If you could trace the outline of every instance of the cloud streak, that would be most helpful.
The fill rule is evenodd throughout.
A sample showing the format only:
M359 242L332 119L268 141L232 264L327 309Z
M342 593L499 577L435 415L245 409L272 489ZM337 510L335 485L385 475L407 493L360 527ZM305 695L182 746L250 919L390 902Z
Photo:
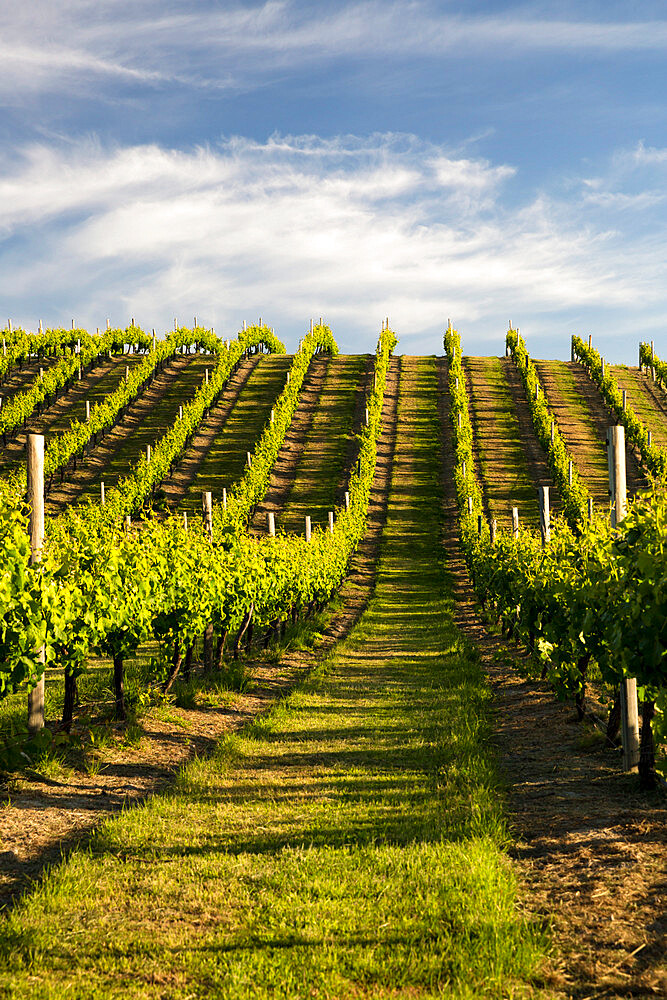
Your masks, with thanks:
M509 8L500 16L465 16L439 10L435 4L415 0L387 3L376 0L331 5L270 1L257 5L190 4L185 2L159 3L154 0L108 3L79 0L53 5L45 0L34 0L27 16L23 9L8 5L0 16L0 53L5 68L0 90L14 96L56 89L71 92L81 76L118 84L154 87L169 82L200 88L244 90L263 85L275 75L350 57L441 60L490 53L496 61L522 54L581 53L611 56L623 53L661 53L667 48L667 20L618 21L525 16L524 8Z

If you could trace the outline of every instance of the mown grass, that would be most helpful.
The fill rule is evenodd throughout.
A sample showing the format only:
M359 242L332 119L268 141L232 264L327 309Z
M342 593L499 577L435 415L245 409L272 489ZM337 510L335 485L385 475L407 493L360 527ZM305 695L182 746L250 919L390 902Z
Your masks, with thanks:
M366 356L342 355L329 360L323 387L285 505L278 516L279 526L287 531L303 532L304 515L310 515L313 525L327 526L328 511L343 502L339 484L345 473L344 465L352 437L359 428L353 427L356 394L368 361Z
M667 448L667 417L664 412L657 407L647 388L647 379L637 368L623 365L610 366L610 372L616 380L621 390L626 388L628 403L643 422L648 430L652 431L653 441L658 447ZM656 385L656 392L663 392L660 387Z
M200 513L203 491L212 491L215 499L221 498L223 487L229 489L243 473L248 451L252 452L270 415L271 410L284 387L293 359L292 355L261 355L257 363L240 392L237 400L225 424L205 456L184 498L179 504L180 509Z
M212 370L215 364L215 357L196 353L188 362L187 366L179 370L177 377L173 379L160 399L153 405L130 435L119 444L104 467L83 489L78 499L79 501L88 496L95 499L99 496L100 481L104 481L107 490L113 488L121 478L129 473L132 466L146 450L147 444L153 446L177 419L180 405L185 405L190 402L200 387L205 377L205 368Z
M214 759L196 761L183 769L172 791L103 825L87 851L78 851L9 914L0 925L0 989L5 997L152 998L516 997L541 995L533 977L546 943L539 928L520 915L515 881L503 849L507 840L500 791L490 747L490 698L476 654L465 643L452 622L452 594L440 550L439 436L434 360L404 359L396 460L376 591L358 627L312 677L271 713L220 745Z
M490 516L496 518L500 526L509 527L511 523L511 507L518 506L522 521L534 526L539 525L539 507L537 493L521 443L520 430L511 392L499 357L465 357L464 366L472 385L471 412L474 434L474 445L480 466L485 496Z
M609 502L608 485L608 467L606 445L598 430L587 401L578 390L571 364L557 360L534 360L550 406L557 419L561 433L583 480L597 504L607 508ZM572 422L568 427L567 420ZM593 387L592 392L598 391Z

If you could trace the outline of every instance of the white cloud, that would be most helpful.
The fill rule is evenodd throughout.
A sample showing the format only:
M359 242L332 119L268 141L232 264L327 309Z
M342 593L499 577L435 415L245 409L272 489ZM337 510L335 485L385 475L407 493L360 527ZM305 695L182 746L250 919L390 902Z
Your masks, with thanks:
M185 152L150 146L110 149L87 143L60 149L33 146L17 153L0 178L1 294L15 320L33 325L41 314L51 322L66 322L70 315L94 329L108 315L121 324L132 314L147 326L170 328L174 316L199 316L228 333L261 313L288 339L299 336L311 315L326 315L347 343L370 345L385 314L408 338L441 328L449 315L468 328L496 322L492 317L556 314L595 307L629 307L640 289L644 305L660 299L655 267L664 267L664 257L635 239L630 256L628 240L584 217L585 196L574 209L540 196L513 210L505 205L504 184L515 174L512 166L460 157L412 138L391 135L321 141L314 137L274 137L264 144L236 137L218 147Z

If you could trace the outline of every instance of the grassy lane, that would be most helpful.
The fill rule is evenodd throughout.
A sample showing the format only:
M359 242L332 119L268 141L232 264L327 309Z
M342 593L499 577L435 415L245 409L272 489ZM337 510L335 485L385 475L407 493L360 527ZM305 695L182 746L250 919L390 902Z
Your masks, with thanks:
M256 366L251 373L222 429L211 446L185 496L179 504L179 508L200 513L202 491L212 491L215 499L221 498L223 486L229 489L242 474L246 463L246 453L253 450L270 415L270 411L285 385L287 374L293 361L293 355L261 355Z
M606 429L612 422L607 413L598 391L579 365L560 361L545 361L533 359L549 404L555 416L562 435L581 476L597 507L607 510L609 503L608 480L608 467L606 447Z
M206 368L212 370L215 365L215 358L209 355L197 354L187 359L187 364L172 381L168 388L144 416L140 425L122 443L113 453L103 468L83 490L78 499L82 499L86 496L97 499L100 490L99 483L103 479L107 490L113 488L121 478L129 473L132 466L146 450L148 443L152 446L161 438L178 417L179 405L185 405L190 402L204 381Z
M650 383L649 379L641 373L638 367L620 365L609 368L621 389L626 389L628 402L637 415L652 432L654 443L660 447L667 448L667 396L657 384L654 388Z
M215 759L196 761L183 770L175 790L106 824L86 852L77 853L3 921L1 933L0 992L7 997L167 998L536 997L540 992L526 985L539 956L539 937L519 914L513 877L502 849L505 831L489 744L489 696L476 655L467 647L452 622L451 588L440 557L439 434L434 360L404 358L395 464L376 592L358 626L314 676L268 716L221 745Z
M536 485L532 477L521 442L520 430L512 398L501 359L496 357L465 357L464 364L471 391L470 397L475 449L489 516L497 519L500 526L509 527L511 523L511 508L517 505L522 520L531 526L539 525L539 510Z
M367 367L369 357L361 355L342 355L329 360L324 384L285 505L278 518L280 526L287 531L303 532L304 515L311 514L313 526L327 524L327 512L343 502L341 482L346 477L344 467L355 428L353 424L357 391Z

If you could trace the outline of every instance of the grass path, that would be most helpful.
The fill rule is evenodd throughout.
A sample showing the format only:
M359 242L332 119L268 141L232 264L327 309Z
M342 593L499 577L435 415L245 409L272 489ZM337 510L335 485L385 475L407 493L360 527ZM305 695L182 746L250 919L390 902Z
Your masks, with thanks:
M464 363L468 384L474 435L474 446L481 476L488 516L498 519L498 525L507 528L511 527L511 507L518 506L521 519L533 527L539 526L538 483L534 480L521 440L521 432L505 370L505 360L495 357L464 357ZM550 478L545 478L545 484L550 484Z
M197 761L185 768L173 791L105 825L86 852L77 853L5 919L0 930L0 993L6 997L203 998L515 997L540 994L527 984L538 956L536 933L519 914L513 877L501 848L505 836L494 766L489 753L489 696L477 658L453 625L451 585L442 563L436 370L433 359L404 359L393 477L375 596L348 640L279 708L221 746L214 759Z
M204 490L213 491L215 501L220 499L223 487L230 489L243 473L246 462L246 452L253 451L265 425L269 419L271 410L284 387L289 369L293 361L293 355L260 355L256 365L240 392L238 398L224 424L212 443L179 505L181 509L199 513L201 509L201 495Z
M285 504L279 516L280 525L287 531L303 532L304 515L310 514L313 526L327 526L328 511L343 503L345 487L340 486L348 480L350 470L344 468L353 436L359 428L354 426L355 406L360 385L369 380L365 377L369 362L368 357L363 355L341 355L330 360L322 390Z
M626 389L628 403L646 426L648 430L652 431L654 443L662 448L667 448L667 396L658 384L654 386L646 376L642 374L639 368L635 366L616 365L609 368L621 389Z

